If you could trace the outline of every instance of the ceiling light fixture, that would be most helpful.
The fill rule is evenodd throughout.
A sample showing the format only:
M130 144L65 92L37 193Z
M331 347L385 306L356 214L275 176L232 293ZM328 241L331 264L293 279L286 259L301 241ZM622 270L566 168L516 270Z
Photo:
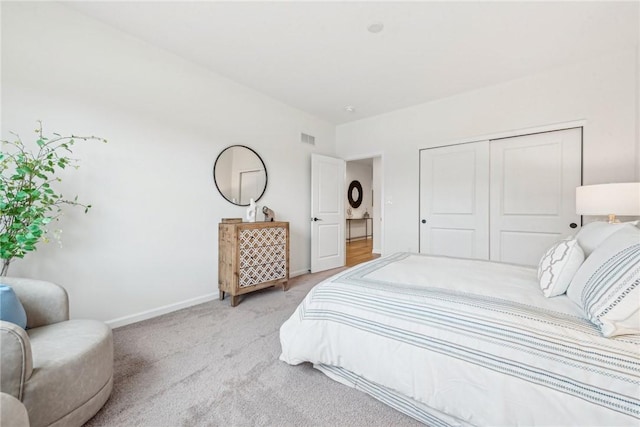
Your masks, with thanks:
M384 25L380 22L376 22L374 23L373 23L367 27L367 30L372 33L379 33L384 29Z
M348 105L343 108L348 112L352 113L355 112L355 107L351 105Z

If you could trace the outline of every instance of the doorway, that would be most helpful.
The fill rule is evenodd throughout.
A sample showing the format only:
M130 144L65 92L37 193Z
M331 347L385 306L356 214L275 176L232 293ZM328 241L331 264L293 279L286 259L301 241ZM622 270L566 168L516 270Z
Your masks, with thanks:
M346 263L348 267L372 260L380 256L381 226L381 213L380 202L382 198L380 193L381 185L381 156L362 159L346 161L345 188L346 222L345 227Z

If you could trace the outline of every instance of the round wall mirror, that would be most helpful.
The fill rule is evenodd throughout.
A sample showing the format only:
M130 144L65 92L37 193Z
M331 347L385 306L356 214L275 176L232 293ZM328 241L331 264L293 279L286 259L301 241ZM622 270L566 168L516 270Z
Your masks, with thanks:
M352 208L357 208L361 205L363 198L363 192L362 187L359 181L355 180L350 183L348 190L348 201Z
M216 187L222 196L228 201L236 205L243 206L248 206L251 199L258 201L265 192L267 184L267 173L265 165L261 158L255 151L248 147L240 145L234 145L224 149L218 156L214 165L213 174Z

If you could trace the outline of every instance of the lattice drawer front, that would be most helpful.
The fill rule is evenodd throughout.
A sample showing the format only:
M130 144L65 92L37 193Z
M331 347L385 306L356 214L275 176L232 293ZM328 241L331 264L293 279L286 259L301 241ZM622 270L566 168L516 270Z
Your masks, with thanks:
M257 265L250 267L240 269L239 280L239 286L242 288L251 286L265 282L285 278L286 274L286 260L280 261L269 264Z
M283 227L271 227L267 228L245 229L239 231L239 243L241 248L263 246L282 245L286 243L286 229Z
M243 249L240 250L240 268L244 268L259 264L266 264L281 261L286 259L286 253L285 244L274 246L269 246L255 247Z

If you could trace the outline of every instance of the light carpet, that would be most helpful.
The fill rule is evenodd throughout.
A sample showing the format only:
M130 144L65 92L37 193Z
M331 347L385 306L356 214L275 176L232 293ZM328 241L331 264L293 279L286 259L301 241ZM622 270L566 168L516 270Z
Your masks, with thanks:
M339 270L292 278L288 292L272 288L250 294L243 298L237 307L231 307L229 300L209 302L114 330L115 362L114 387L111 397L103 408L86 426L147 426L151 427L198 426L418 426L418 422L390 408L362 392L334 382L308 364L292 366L280 361L279 328L315 284Z

